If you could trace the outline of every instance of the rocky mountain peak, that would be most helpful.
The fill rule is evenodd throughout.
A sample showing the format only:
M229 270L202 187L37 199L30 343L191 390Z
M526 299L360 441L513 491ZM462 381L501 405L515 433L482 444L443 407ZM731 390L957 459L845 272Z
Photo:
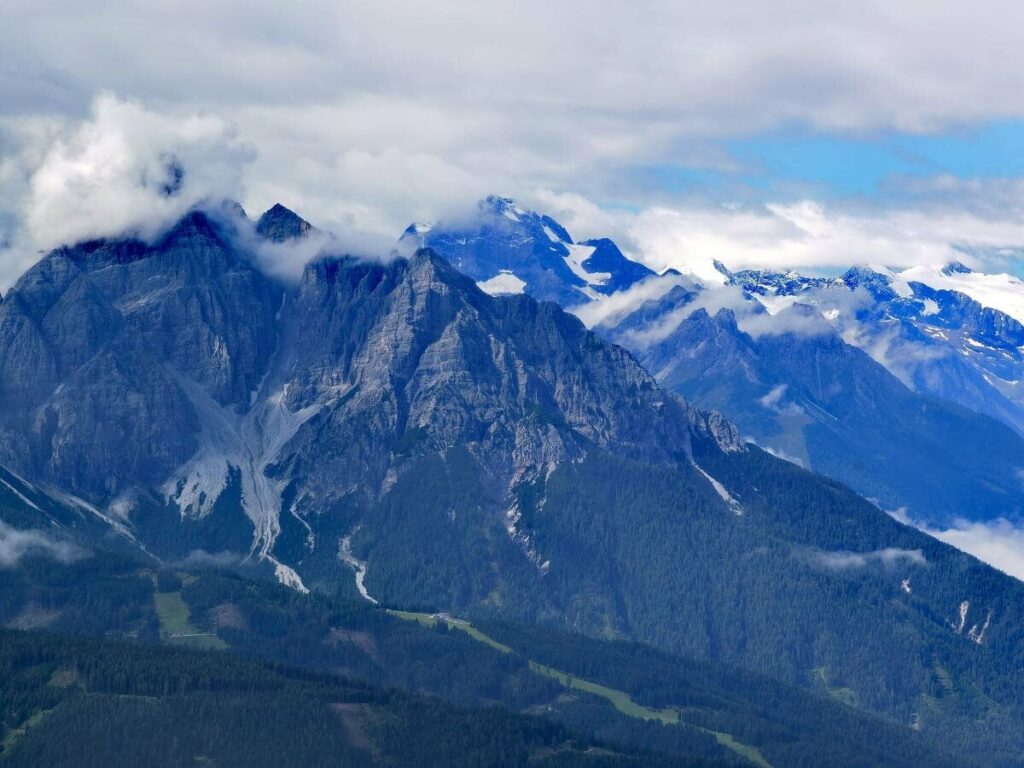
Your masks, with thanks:
M973 270L958 260L954 260L945 265L941 270L941 274L948 276L956 274L971 274Z
M508 197L490 196L479 202L474 216L450 222L442 221L430 226L410 225L403 234L402 243L431 247L458 269L476 280L483 290L493 295L525 293L538 299L555 301L566 307L583 304L629 287L655 273L647 267L626 257L613 241L605 237L576 243L566 229L552 217L525 209Z
M261 215L256 224L256 230L259 235L268 240L275 242L283 242L304 237L313 232L315 228L308 222L286 207L281 204L277 203Z

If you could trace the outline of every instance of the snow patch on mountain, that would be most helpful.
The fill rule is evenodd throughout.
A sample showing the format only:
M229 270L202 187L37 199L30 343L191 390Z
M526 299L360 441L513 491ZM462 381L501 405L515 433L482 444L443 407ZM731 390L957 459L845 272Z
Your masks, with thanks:
M493 296L502 295L514 295L524 293L527 283L516 275L510 270L502 270L499 274L487 280L478 282L477 286L486 293Z
M569 251L565 259L567 264L575 275L591 286L598 286L605 285L613 276L609 273L596 272L590 273L584 266L584 262L588 260L597 249L593 246L565 243L564 247Z
M548 225L543 225L542 229L546 236L554 243L561 243L563 242L562 238L557 235Z
M958 622L952 625L957 634L962 634L966 623L970 607L970 602L966 600L961 602L958 610L959 616Z
M713 477L693 461L694 468L710 483L717 494L726 504L731 511L738 516L744 515L744 509L737 499L728 491L722 483Z
M955 291L966 295L986 307L998 310L1024 323L1024 281L1009 274L987 274L972 271L962 265L954 264L942 266L920 266L911 268L899 273L899 277L907 283L918 282L935 289Z
M42 512L42 510L31 500L20 492L17 488L0 477L0 483L9 489L18 498L25 504L36 511Z

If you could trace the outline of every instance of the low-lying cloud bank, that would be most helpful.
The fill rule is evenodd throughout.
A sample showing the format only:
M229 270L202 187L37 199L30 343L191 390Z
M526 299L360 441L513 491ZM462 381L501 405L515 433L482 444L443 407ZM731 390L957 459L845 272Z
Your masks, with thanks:
M182 559L174 563L175 566L188 570L193 569L223 569L237 566L243 562L245 555L229 551L212 552L199 548L191 551Z
M918 522L909 517L904 509L889 512L893 517L969 554L1007 574L1024 581L1024 528L1004 519L980 522L959 521L951 528L934 528Z
M43 555L66 564L88 557L88 551L70 542L55 540L38 530L17 530L0 521L0 568L16 568L24 557L30 555Z
M669 268L680 269L712 284L723 278L715 267L716 260L735 272L744 269L804 269L810 273L843 270L853 265L872 263L898 268L943 264L957 259L977 268L1001 271L1013 266L1020 253L1011 246L1024 242L1024 226L1019 213L1024 204L1024 182L1006 188L1005 183L945 181L954 191L938 200L926 194L890 200L886 206L826 204L809 197L784 203L716 204L690 198L673 205L655 205L627 211L604 209L581 195L540 192L536 198L579 238L607 235L616 238L627 254L659 272ZM980 208L971 201L987 191L1004 202L1001 208Z
M932 535L949 544L973 555L996 568L1019 579L1024 580L1024 528L1015 527L1007 520L999 520L988 523L962 523L959 527L943 530L928 530Z

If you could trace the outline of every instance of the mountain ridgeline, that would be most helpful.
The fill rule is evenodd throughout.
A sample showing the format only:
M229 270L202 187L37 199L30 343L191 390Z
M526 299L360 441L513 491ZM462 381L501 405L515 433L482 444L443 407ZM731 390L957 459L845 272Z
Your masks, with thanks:
M0 491L18 501L7 523L168 562L204 556L262 569L298 592L310 591L389 607L550 626L744 667L827 695L975 751L981 763L1024 752L1024 694L1018 671L1024 661L1024 585L896 521L839 483L799 468L741 440L739 430L717 413L701 411L662 387L630 353L595 334L556 304L524 295L488 295L485 274L467 275L431 247L378 263L327 253L308 265L297 285L281 282L260 271L254 248L310 236L310 226L277 206L254 225L235 213L192 212L154 243L108 239L57 249L26 273L0 305ZM540 229L571 275L597 294L613 254L599 242L583 258L565 232L546 223ZM502 209L499 215L514 225L525 213Z
M835 478L891 511L901 510L916 521L944 530L962 522L1002 521L1024 525L1024 398L1024 324L953 289L1017 291L1017 304L1024 307L1024 287L1007 276L980 276L958 263L937 271L856 267L837 278L808 278L797 274L750 270L734 273L718 262L700 278L670 270L659 276L627 258L608 240L596 241L619 256L600 267L580 257L567 230L549 217L526 211L504 198L487 198L469 221L409 228L402 240L415 236L454 263L465 264L482 289L494 293L519 293L557 301L589 322L598 334L629 349L662 386L687 398L692 404L724 413L746 438L792 461ZM1014 306L1004 295L1000 305Z

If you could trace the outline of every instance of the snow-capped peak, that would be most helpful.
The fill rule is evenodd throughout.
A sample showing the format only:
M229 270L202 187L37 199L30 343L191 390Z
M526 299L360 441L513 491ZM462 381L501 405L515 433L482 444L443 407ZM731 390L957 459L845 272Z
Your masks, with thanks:
M918 282L937 290L948 290L964 294L986 307L1000 311L1020 322L1024 322L1024 281L1005 273L990 274L974 271L959 262L953 262L942 266L923 266L913 267L899 273L898 277L907 283Z
M946 276L951 276L955 274L970 274L974 271L960 261L952 261L947 264L941 269L941 273Z
M430 247L461 271L474 279L483 291L494 294L527 293L536 298L556 301L564 306L574 306L603 299L616 292L625 290L655 275L648 267L627 257L610 239L604 238L576 242L565 228L551 216L521 208L511 197L489 196L478 203L476 216L451 222L441 221L431 227L413 224L406 229L401 239L404 243Z
M483 205L493 210L497 213L504 216L510 220L515 222L519 222L521 218L529 213L517 205L514 199L506 197L494 196L493 195L488 197L483 201Z

